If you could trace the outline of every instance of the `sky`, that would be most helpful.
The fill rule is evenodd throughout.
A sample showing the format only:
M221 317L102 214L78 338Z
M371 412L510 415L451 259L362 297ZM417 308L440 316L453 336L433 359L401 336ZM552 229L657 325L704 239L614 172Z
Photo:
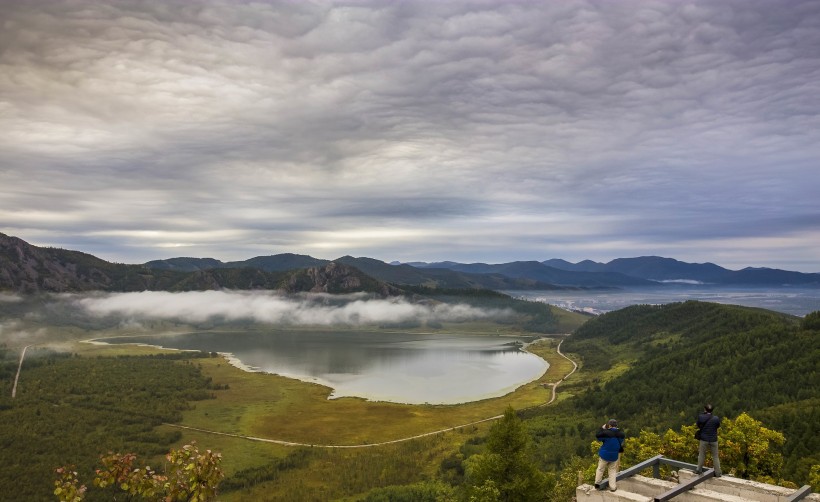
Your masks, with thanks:
M559 258L573 261L656 255L736 269L754 265L820 273L820 4L817 0L397 1L189 1L0 0L0 231L33 244L85 251L110 261L133 263L182 256L236 260L288 252L328 259L349 255L392 261L502 262Z

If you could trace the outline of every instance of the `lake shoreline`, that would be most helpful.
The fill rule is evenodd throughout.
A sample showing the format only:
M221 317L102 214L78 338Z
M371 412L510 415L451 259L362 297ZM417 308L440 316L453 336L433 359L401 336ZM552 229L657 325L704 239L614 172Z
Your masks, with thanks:
M247 348L238 351L218 350L213 346L191 347L196 338L206 334L211 338L228 335L228 332L189 331L153 334L136 334L101 337L82 341L96 345L129 345L150 347L163 350L200 351L217 353L229 364L245 372L271 374L328 388L328 399L358 398L373 402L384 402L413 405L457 405L501 397L542 378L550 368L549 362L536 354L526 351L527 347L543 338L539 335L471 335L400 333L359 335L352 343L354 350L370 350L375 361L399 357L398 368L373 368L371 361L363 361L377 376L349 371L340 373L329 371L325 374L296 371L279 357L280 365L264 365L249 357ZM307 349L326 357L327 349L308 339L295 357L305 359ZM269 343L277 338L254 332L231 332L230 334L244 333ZM351 333L343 332L332 334L334 342L342 340ZM188 339L174 346L159 338L180 340L187 335ZM374 338L377 349L367 348L362 341ZM454 382L473 382L465 393L463 384ZM320 339L329 333L324 329L318 332ZM306 332L301 332L298 338L309 338ZM430 389L439 390L439 396L431 394ZM259 358L259 350L253 350L253 357ZM414 397L413 392L419 389L425 390ZM394 337L398 334L404 335L398 342ZM511 367L510 357L517 359ZM427 359L434 359L433 366Z

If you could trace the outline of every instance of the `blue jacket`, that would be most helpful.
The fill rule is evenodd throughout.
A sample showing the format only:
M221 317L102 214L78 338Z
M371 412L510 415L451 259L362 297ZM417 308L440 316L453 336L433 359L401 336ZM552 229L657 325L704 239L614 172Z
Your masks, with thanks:
M696 424L701 430L701 440L709 442L718 442L718 429L720 426L720 417L712 414L704 412L699 414Z
M596 439L603 442L603 443L598 452L601 459L609 462L618 460L619 454L622 450L625 437L622 431L616 427L607 428L601 427L596 434Z

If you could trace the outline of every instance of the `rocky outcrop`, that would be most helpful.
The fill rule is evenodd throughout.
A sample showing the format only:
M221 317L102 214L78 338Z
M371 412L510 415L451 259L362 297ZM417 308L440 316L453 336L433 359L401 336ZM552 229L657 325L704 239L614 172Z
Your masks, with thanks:
M33 293L43 291L56 292L69 291L106 290L112 281L106 270L114 265L87 254L51 248L42 248L31 245L21 239L0 234L0 290L12 290L24 293Z
M288 292L303 292L346 293L362 291L374 292L384 296L391 296L401 294L401 290L393 286L376 280L353 267L342 263L331 262L323 266L312 267L291 273L286 282L284 289Z

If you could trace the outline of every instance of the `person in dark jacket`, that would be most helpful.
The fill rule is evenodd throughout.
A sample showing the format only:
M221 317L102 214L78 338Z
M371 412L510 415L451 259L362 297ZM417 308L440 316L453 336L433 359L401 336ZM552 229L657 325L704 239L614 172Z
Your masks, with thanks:
M712 461L714 466L715 477L719 477L722 475L720 465L718 447L718 429L720 426L720 417L713 414L713 406L710 404L705 404L703 412L699 414L696 424L700 432L699 450L697 470L698 475L702 473L707 447L711 450Z
M610 491L616 491L616 477L619 465L620 452L622 454L625 437L623 433L619 428L616 420L611 419L599 429L596 434L596 439L603 443L599 449L599 463L596 471L595 484L596 488L600 489L599 485L603 477L604 471L608 469L608 486Z

